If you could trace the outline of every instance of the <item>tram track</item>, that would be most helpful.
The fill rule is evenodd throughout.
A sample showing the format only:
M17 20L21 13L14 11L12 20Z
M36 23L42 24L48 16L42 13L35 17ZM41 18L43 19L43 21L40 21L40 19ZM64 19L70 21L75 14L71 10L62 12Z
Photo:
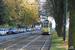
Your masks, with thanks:
M24 50L22 49L26 47L36 40L42 36L40 36L36 38L26 45L19 50Z
M50 37L51 39L50 35L41 35L40 33L36 33L36 34L25 35L21 37L10 40L0 43L0 50L3 50L1 49L6 50L46 50L44 49L48 50L50 46Z
M42 36L36 40L28 46L21 48L21 50L43 50L44 49L46 44L47 44L47 48L45 49L49 49L50 45L46 43L50 41L48 41L50 37L51 36Z
M15 38L4 41L0 42L0 44L1 44L11 41L21 38L23 38L28 35L28 36L31 35L36 35L36 33L32 33L34 34L29 34L22 36ZM38 33L40 33L39 31Z
M13 39L5 41L0 43L0 50L8 47L14 44L19 43L19 42L24 40L28 38L29 37L35 36L39 36L39 34L29 34L31 35L26 35Z
M26 39L14 44L8 47L4 48L4 50L9 50L9 47L11 49L14 45L16 48L16 44L17 45L24 42L29 39L36 37L37 35L33 36L32 36Z
M50 37L48 37L41 49L42 50L43 50L49 38Z

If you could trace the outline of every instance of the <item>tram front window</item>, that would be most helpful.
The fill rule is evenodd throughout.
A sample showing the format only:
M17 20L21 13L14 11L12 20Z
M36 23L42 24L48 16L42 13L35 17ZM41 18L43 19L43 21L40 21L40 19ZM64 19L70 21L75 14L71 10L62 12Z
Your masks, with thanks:
M48 27L48 23L44 23L44 27Z

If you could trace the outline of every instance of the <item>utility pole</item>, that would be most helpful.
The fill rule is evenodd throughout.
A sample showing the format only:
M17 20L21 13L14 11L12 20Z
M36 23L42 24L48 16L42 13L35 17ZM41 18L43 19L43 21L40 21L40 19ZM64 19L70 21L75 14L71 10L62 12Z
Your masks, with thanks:
M67 0L65 0L65 4L64 11L64 28L63 37L63 41L66 41L66 22L67 10Z

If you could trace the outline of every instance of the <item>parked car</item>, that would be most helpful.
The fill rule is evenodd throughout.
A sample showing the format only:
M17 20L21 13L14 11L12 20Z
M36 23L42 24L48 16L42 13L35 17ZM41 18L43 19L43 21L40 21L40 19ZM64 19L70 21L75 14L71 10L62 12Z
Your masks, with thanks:
M35 29L37 28L33 27L33 31L37 30Z
M20 33L22 33L22 28L19 28L18 31Z
M31 28L31 31L33 31L33 28Z
M27 28L27 31L31 31L32 29L31 28Z
M18 29L16 28L12 28L10 29L12 33L13 34L14 34L18 33Z
M6 30L6 32L8 35L11 34L10 28L5 28Z
M0 35L6 35L6 31L5 28L0 28Z
M22 32L26 32L26 29L24 28L22 28Z
M39 27L35 28L38 30L41 30L41 28Z

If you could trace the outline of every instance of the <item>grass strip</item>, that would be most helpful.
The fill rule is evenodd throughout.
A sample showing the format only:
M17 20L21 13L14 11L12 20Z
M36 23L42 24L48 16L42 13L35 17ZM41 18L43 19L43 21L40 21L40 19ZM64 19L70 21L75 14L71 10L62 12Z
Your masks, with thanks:
M50 50L66 50L64 46L63 48L63 43L64 43L62 38L59 38L55 30L52 32L52 41Z

